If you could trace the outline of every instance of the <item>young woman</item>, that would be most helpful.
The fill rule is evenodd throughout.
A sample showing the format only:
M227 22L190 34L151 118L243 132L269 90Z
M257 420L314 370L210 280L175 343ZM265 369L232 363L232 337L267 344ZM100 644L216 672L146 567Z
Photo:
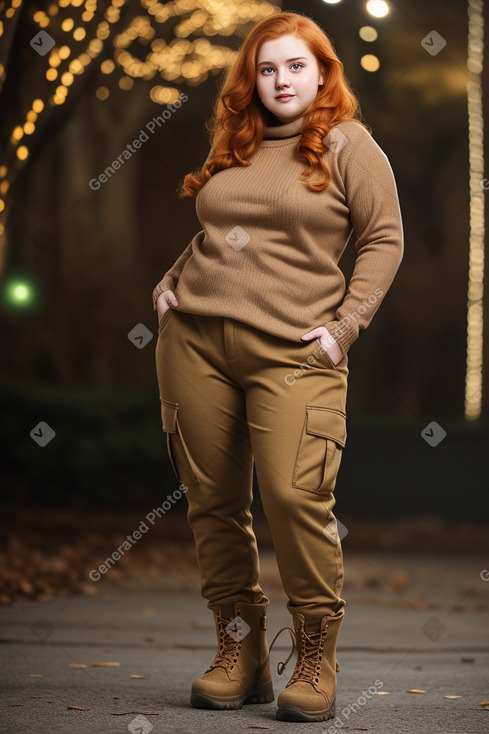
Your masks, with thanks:
M313 20L294 12L282 12L262 20L249 32L228 72L217 102L209 155L200 171L185 176L179 194L196 197L196 209L202 228L153 291L153 301L160 320L156 356L163 428L175 476L187 487L188 519L195 538L203 595L214 614L219 646L210 668L192 685L191 705L219 709L240 708L243 704L271 702L274 698L265 630L268 601L260 585L258 552L251 516L253 464L295 630L289 629L298 651L295 670L278 699L277 719L293 721L321 721L335 716L337 638L344 614L342 549L333 509L335 484L346 436L347 351L370 322L390 286L403 256L403 232L395 182L388 160L359 119L358 106L327 36ZM356 262L347 289L338 262L354 229Z

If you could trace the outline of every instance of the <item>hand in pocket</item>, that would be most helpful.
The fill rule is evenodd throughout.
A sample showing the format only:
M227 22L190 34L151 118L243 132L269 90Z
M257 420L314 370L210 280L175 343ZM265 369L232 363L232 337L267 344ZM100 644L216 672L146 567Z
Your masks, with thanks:
M176 307L179 305L175 295L172 290L164 290L158 297L156 302L158 318L158 323L160 322L163 315L172 305Z

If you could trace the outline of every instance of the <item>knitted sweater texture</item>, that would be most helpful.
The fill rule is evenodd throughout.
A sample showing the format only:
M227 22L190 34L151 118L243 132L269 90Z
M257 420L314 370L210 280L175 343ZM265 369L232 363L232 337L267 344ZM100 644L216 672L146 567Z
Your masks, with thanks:
M304 117L289 123L265 127L264 138L246 168L237 166L214 173L196 196L196 212L202 227L153 291L153 305L161 292L168 289L174 292L179 303L177 310L196 314L229 317L288 340L299 341L303 333L324 325L339 344L344 354L370 322L386 294L401 262L403 251L403 229L395 181L387 157L365 128L356 122L342 122L331 130L325 160L331 174L330 186L321 192L310 191L300 177L306 165L294 156ZM338 264L353 232L352 243L356 251L355 264L348 286Z

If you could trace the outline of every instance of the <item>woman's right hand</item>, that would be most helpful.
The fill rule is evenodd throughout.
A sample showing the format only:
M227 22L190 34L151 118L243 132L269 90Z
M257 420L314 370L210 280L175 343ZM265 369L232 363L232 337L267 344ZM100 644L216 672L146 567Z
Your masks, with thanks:
M156 302L158 318L158 322L160 321L164 313L172 306L176 307L179 305L175 295L172 290L164 290L158 297Z

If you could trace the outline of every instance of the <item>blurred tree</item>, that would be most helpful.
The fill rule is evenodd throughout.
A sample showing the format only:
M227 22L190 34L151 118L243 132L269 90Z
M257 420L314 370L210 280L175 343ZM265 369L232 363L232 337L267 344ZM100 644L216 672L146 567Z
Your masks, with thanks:
M141 170L145 155L135 155L153 134L164 135L166 154L161 164L170 169L175 146L167 122L181 104L182 87L195 88L228 67L242 38L257 21L281 9L276 3L209 0L178 0L166 3L149 0L113 0L109 3L77 0L0 2L0 111L0 266L9 276L18 274L30 280L38 296L29 320L16 311L8 313L11 343L22 326L22 356L14 349L6 353L3 366L5 375L19 377L37 376L63 384L102 379L137 379L149 371L125 335L149 312L141 306L141 293L146 293L140 243ZM118 160L117 175L107 167Z

